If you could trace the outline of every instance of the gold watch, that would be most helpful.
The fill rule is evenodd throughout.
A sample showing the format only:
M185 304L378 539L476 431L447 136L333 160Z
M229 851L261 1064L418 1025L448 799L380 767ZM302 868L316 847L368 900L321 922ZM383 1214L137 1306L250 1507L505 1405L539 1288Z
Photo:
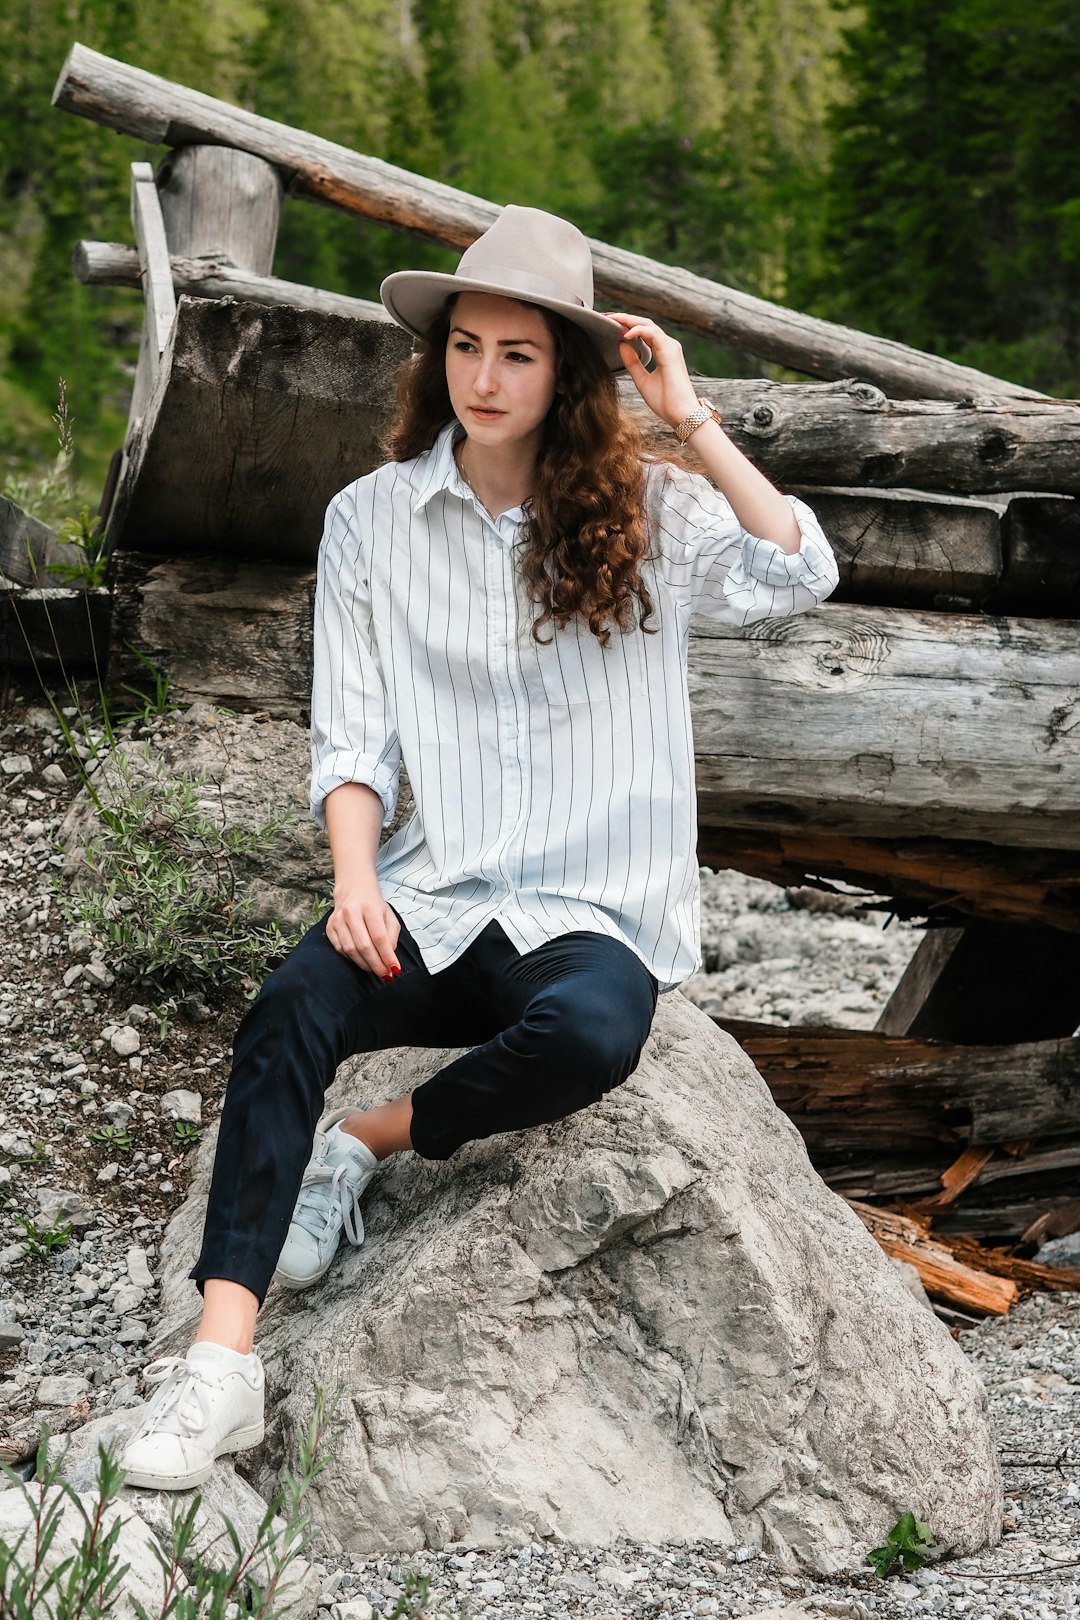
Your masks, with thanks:
M709 400L699 397L696 408L674 427L673 431L677 440L683 445L700 426L711 419L722 425L723 418L716 406Z

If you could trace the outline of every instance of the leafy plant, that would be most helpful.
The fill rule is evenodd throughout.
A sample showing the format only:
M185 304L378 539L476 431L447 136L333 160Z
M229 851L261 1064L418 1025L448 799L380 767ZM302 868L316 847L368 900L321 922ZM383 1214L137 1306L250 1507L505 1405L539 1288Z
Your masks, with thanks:
M63 1222L58 1215L48 1227L41 1228L27 1217L19 1215L14 1218L24 1231L23 1245L27 1254L42 1261L47 1260L55 1250L65 1247L70 1240L73 1231L72 1224Z
M157 668L149 658L133 645L126 643L127 651L148 670L153 679L154 689L150 693L126 683L121 688L139 700L139 706L117 717L119 721L144 721L173 712L179 706L171 701L169 694L171 677Z
M123 1126L105 1125L96 1129L90 1133L90 1140L122 1153L130 1152L133 1144L130 1134Z
M57 531L60 540L74 547L81 554L77 562L55 562L48 565L47 572L64 580L69 584L89 589L99 588L106 583L109 557L106 547L104 527L98 517L92 516L88 504L82 503L76 516L64 518Z
M127 1569L117 1548L122 1519L109 1513L123 1483L123 1472L114 1456L100 1445L95 1497L88 1505L61 1475L62 1454L50 1463L46 1428L37 1453L35 1479L29 1486L7 1466L1 1471L30 1504L30 1523L14 1542L0 1538L0 1617L4 1620L105 1620L117 1610ZM275 1499L268 1505L252 1546L245 1550L233 1525L226 1517L225 1528L232 1556L212 1563L193 1546L202 1495L173 1505L168 1553L157 1549L163 1580L161 1603L152 1614L132 1598L139 1620L221 1620L241 1612L251 1620L277 1620L289 1611L282 1606L284 1576L310 1542L310 1528L304 1505L308 1490L326 1463L319 1453L326 1413L323 1393L318 1391L310 1427L300 1440L298 1470L284 1470ZM51 1567L49 1555L68 1505L74 1505L83 1526L75 1553ZM55 1492L46 1506L49 1488Z
M870 1551L865 1560L871 1564L879 1577L886 1578L898 1564L906 1572L919 1569L927 1559L939 1550L934 1544L929 1525L916 1520L911 1512L904 1513L887 1535L885 1544Z
M134 977L160 988L186 992L261 979L291 943L276 924L256 925L251 904L238 891L237 863L258 853L271 853L277 848L284 817L273 818L250 830L228 827L207 813L200 800L207 783L194 779L171 780L160 761L153 762L148 779L138 783L130 761L115 753L101 772L104 781L97 795L105 827L84 851L85 875L59 897L69 920L106 942L112 959Z
M174 1123L174 1129L180 1145L185 1148L195 1144L201 1139L202 1131L200 1127L188 1121L177 1119Z

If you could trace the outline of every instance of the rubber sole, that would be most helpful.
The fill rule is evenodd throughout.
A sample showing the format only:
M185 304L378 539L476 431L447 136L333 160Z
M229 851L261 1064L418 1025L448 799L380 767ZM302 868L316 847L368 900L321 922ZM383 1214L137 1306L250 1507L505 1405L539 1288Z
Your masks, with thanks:
M126 1486L164 1491L181 1491L195 1488L205 1483L211 1475L214 1461L221 1457L252 1447L260 1443L265 1435L265 1422L261 1421L224 1437L211 1458L205 1465L182 1476L154 1472L147 1470L134 1470L125 1473L124 1482Z

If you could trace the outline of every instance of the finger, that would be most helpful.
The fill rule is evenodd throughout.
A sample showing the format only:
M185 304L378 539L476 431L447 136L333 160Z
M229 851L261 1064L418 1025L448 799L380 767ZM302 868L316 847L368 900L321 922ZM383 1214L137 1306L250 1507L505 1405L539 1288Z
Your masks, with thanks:
M400 965L397 959L396 952L384 917L369 920L369 936L372 948L377 955L379 964L378 970L381 977L396 977L400 972Z
M356 919L339 919L336 946L354 965L383 979L390 977L362 922Z

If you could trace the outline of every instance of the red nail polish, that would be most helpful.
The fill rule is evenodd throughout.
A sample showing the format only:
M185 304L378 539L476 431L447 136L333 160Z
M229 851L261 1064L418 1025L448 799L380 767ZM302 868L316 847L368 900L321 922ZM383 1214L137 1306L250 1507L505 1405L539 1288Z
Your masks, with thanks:
M400 975L401 970L399 966L394 966L391 970L392 975L396 977Z

